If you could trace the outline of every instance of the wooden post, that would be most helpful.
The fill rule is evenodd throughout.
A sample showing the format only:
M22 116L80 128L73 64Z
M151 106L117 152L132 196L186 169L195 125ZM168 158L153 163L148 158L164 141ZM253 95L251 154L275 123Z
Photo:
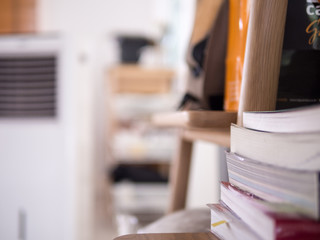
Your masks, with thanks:
M252 0L251 3L245 57L240 99L238 113L238 125L242 126L242 117L243 111L248 111L275 110L276 100L277 93L283 42L286 15L288 0Z
M168 214L178 210L185 208L187 192L188 186L189 174L191 159L193 143L192 141L185 140L181 134L179 138L179 142L176 156L172 164L170 175L170 182L171 192L170 197L171 197L169 205Z

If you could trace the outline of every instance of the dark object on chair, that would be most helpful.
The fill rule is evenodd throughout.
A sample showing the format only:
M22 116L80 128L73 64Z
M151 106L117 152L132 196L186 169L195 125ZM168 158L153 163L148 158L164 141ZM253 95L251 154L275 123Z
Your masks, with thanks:
M155 44L154 43L153 41L147 38L138 36L118 36L117 39L120 46L121 54L121 62L124 63L137 63L139 60L142 48L147 46L151 46Z

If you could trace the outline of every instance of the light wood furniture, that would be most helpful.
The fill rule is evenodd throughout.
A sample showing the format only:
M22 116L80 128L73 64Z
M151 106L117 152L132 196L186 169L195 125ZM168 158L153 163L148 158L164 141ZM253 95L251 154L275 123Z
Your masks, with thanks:
M248 29L248 34L241 93L237 123L242 126L242 115L243 111L275 110L275 105L280 68L280 64L286 12L287 5L287 1L267 0L253 0L251 6L251 11ZM218 144L225 147L229 147L230 141L230 134L228 128L235 120L231 113L214 111L208 112L203 112L190 112L174 113L171 115L155 116L155 123L162 125L184 127L180 136L180 142L176 157L174 160L171 175L171 184L172 190L169 211L170 212L185 208L186 198L193 141L198 140L203 140ZM173 119L180 115L180 123L177 117L175 122ZM217 121L213 120L217 115ZM201 128L192 128L202 126Z
M216 1L208 0L199 0L197 3L197 7L195 15L193 31L191 35L190 44L193 45L204 39L210 30L211 26L212 28L212 23L216 18L218 14L218 10L221 5L223 1L224 0L214 0Z
M180 112L167 113L159 114L155 114L152 119L153 123L158 126L167 127L181 127L180 135L178 145L178 147L175 158L172 164L170 176L171 190L171 198L168 212L170 213L185 207L188 186L189 172L193 145L193 141L200 140L208 141L228 148L230 144L230 138L229 127L231 123L236 123L237 113L217 111L182 111Z
M136 234L121 236L114 239L115 240L218 240L218 238L214 235L212 233L208 232L209 233L176 233L156 234Z
M158 114L154 114L151 119L154 124L158 126L170 127L197 128L209 129L212 128L228 128L231 122L236 122L237 116L235 112L211 111L178 111L180 112L162 113Z
M250 11L247 39L242 82L238 114L238 124L242 126L242 113L245 111L264 111L275 110L278 85L280 71L280 67L286 15L288 0L283 0L279 1L275 0L252 0Z
M252 0L251 4L248 31L247 41L241 92L240 103L237 122L240 126L242 123L242 115L243 111L259 110L274 110L277 91L277 85L279 77L280 66L280 62L284 32L285 19L288 0ZM226 146L229 146L229 131L221 127L217 128L214 124L211 127L206 124L206 128L196 129L189 128L185 122L181 123L177 122L176 126L184 128L180 136L180 143L171 174L171 181L172 191L169 213L184 208L185 204L192 147L193 141L199 139L208 141ZM158 236L152 235L142 236L137 235L127 239L154 239L168 239L165 234ZM173 239L201 239L202 235L197 236L191 234L187 234L181 238L176 234ZM172 126L170 118L167 119L168 126ZM224 123L229 124L233 122L226 119ZM216 113L208 112L208 116ZM198 117L207 115L202 113ZM119 238L116 240L121 240L127 238Z
M146 94L165 93L169 92L171 88L171 84L174 74L172 70L164 68L153 68L143 67L139 65L135 64L122 64L114 67L110 69L109 74L112 86L112 90L116 93L131 93Z
M28 33L36 31L36 0L0 0L0 34L21 33Z
M154 124L161 126L176 127L182 127L180 134L178 147L175 158L172 164L170 179L171 189L171 198L168 213L185 208L191 158L193 145L193 142L197 140L202 140L214 143L226 147L230 147L230 133L229 128L232 123L236 123L237 115L236 113L217 111L184 111L170 114L168 113L155 115L153 119Z
M122 94L137 94L141 95L154 94L164 94L169 92L171 88L173 78L175 74L173 70L165 68L158 68L144 67L137 64L122 64L111 67L107 72L107 84L106 91L107 99L106 103L109 121L110 121L108 130L107 135L114 136L118 128L116 112L114 105L114 101L116 97Z

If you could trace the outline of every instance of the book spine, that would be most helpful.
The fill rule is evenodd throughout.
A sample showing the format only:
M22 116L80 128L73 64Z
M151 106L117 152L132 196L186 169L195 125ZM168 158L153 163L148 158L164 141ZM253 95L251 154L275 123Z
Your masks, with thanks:
M242 72L244 60L246 41L247 30L249 17L249 0L230 0L229 21L229 27L227 49L226 69L225 92L224 107L226 111L237 111L239 103L241 86Z

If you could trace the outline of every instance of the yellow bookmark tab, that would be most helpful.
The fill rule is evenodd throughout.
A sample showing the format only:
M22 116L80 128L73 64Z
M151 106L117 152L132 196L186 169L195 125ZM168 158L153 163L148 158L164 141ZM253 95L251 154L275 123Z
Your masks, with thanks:
M224 220L220 220L222 221L219 221L210 225L212 225L212 227L215 227L225 223L226 223L228 222Z

